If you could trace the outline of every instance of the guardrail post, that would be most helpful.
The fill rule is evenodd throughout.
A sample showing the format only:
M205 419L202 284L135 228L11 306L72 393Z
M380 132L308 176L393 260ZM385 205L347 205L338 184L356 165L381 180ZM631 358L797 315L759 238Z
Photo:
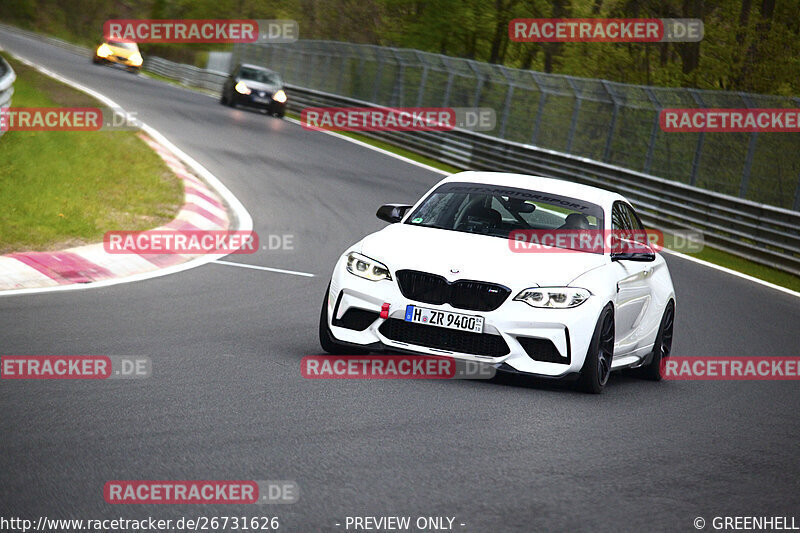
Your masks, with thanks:
M604 88L609 95L613 103L613 112L608 134L604 150L603 161L608 162L610 158L611 147L618 114L619 108L619 104L614 94L609 85L609 82L605 80L600 80Z
M405 63L394 48L390 48L390 53L391 52L396 66L397 72L392 88L392 92L389 105L394 106L402 107L404 102L404 93L403 89L404 85L404 81Z
M419 87L418 92L416 107L422 107L422 103L424 98L424 93L427 81L429 67L424 57L421 52L415 50L415 52L419 61L422 66L423 70Z
M797 211L800 211L800 173L798 176L798 181L795 192L794 199L793 209Z
M346 54L340 56L341 65L340 65L338 78L337 80L336 93L341 95L344 75L345 70L349 67L349 61L352 57L352 55L348 50Z
M578 115L581 107L582 99L578 89L573 79L571 78L566 78L573 91L575 98L575 103L573 109L572 117L565 150L566 153L571 153L572 144L577 123Z
M448 79L445 90L443 98L442 107L448 107L454 77L454 73L448 64L446 59L442 58L442 61L446 68L448 73Z
M320 81L320 87L325 88L325 90L328 90L327 80L331 62L332 57L334 54L329 52L327 57L323 57L323 61L324 67L321 80Z
M371 100L374 103L379 103L378 94L382 78L383 70L384 59L382 54L381 49L376 47L377 63L376 73L375 75L372 95Z
M692 165L692 172L690 182L692 186L696 185L697 178L699 171L700 161L704 145L705 132L700 132L697 143ZM702 100L702 99L695 89L687 89L687 90L693 98L698 106L702 108L706 107Z
M644 172L649 173L651 167L657 134L660 127L660 118L661 106L657 97L650 87L646 87L645 92L653 105L655 112L653 123L651 129L644 165Z
M505 68L499 67L501 72L506 79L506 82L508 86L505 97L503 110L503 114L501 120L501 124L497 135L501 138L505 138L506 128L510 112L511 103L515 87L513 80Z
M539 82L537 72L530 71L531 75L539 90L540 95L539 98L536 116L533 132L531 138L531 144L535 145L540 131L541 119L543 113L546 100L546 88Z
M747 153L742 175L739 194L739 198L746 198L747 191L749 183L750 174L758 137L758 131L753 131L750 135ZM745 93L740 93L740 95L748 109L750 109L754 107L749 97Z
M475 65L475 61L471 60L466 60L468 65L473 72L477 80L475 92L473 98L473 107L480 107L480 99L485 79L483 75Z

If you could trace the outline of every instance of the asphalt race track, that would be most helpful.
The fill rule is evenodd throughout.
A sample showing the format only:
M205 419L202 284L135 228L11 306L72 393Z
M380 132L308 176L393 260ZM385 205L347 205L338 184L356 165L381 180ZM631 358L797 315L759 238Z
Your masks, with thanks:
M153 377L134 381L29 380L0 382L0 516L67 518L174 518L205 515L280 516L282 532L342 531L345 516L395 515L455 517L456 532L601 531L692 531L694 518L727 515L793 515L800 509L800 416L800 384L796 381L678 381L651 383L615 374L602 396L585 395L560 386L506 382L399 380L304 380L299 373L302 356L321 353L317 338L319 309L334 261L348 245L384 225L374 214L382 203L415 201L440 175L329 135L256 113L223 107L207 96L115 69L95 66L86 58L19 36L0 32L2 47L108 96L160 132L216 175L247 207L263 245L270 235L293 235L294 249L230 256L223 260L315 274L308 277L211 263L185 272L109 288L0 297L0 355L142 355L153 359ZM668 255L678 301L674 355L800 356L800 298ZM106 481L128 479L266 479L298 481L302 497L296 505L248 506L109 505L102 498Z

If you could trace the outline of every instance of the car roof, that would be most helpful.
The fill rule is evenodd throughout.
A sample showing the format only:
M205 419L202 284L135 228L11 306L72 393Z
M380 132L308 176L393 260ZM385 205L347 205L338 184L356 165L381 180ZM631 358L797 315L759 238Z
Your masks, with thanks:
M454 174L444 179L441 183L454 182L469 182L527 189L561 195L591 202L601 206L605 209L609 209L614 201L624 201L630 203L620 194L600 188L564 180L532 175L498 172L466 171Z

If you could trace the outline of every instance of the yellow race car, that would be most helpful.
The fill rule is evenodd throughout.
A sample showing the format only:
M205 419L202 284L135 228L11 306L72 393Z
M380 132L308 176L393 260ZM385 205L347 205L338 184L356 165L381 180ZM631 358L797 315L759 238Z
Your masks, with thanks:
M106 40L96 48L93 60L94 64L105 64L110 63L119 65L124 67L130 72L137 73L143 64L143 59L136 43Z

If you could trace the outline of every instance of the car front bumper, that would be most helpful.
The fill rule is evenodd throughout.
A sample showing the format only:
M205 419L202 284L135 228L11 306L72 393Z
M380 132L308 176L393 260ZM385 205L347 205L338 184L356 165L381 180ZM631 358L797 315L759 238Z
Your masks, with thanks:
M286 103L281 103L274 100L271 95L265 92L260 92L254 91L249 94L242 94L234 90L232 92L232 102L237 105L264 109L271 113L276 113L283 114L285 111Z
M331 282L327 303L328 326L335 340L346 345L367 348L374 351L383 350L435 355L445 355L465 360L492 364L499 369L551 378L565 378L578 373L581 369L601 311L605 304L598 298L590 298L579 307L571 309L538 309L512 299L522 288L512 288L512 293L501 306L493 311L482 312L453 308L449 304L437 305L409 300L401 292L396 280L370 281L351 274L346 270L346 257L342 256L337 263ZM484 317L484 328L481 337L467 337L451 330L433 326L412 324L404 320L407 305ZM353 325L345 315L350 309L359 309L361 326L370 323L363 330L352 329ZM387 320L377 316L386 302L390 305Z
M116 64L125 67L129 69L140 69L142 64L136 65L132 63L129 59L123 56L112 55L105 57L95 55L95 59L100 62Z

